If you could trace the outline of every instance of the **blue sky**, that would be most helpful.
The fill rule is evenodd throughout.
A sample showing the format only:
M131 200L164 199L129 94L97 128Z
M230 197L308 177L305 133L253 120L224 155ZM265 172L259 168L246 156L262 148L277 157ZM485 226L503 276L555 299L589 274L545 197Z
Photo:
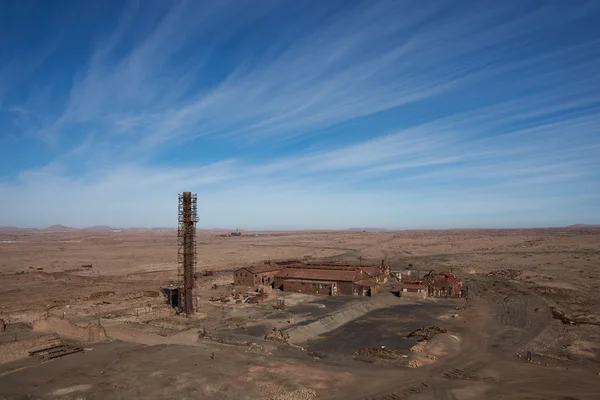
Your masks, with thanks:
M78 227L100 224L121 227L175 226L177 193L186 190L198 192L201 228L286 229L380 227L396 229L472 227L537 227L600 222L600 3L596 1L279 1L5 1L0 2L0 225L40 227L58 223Z

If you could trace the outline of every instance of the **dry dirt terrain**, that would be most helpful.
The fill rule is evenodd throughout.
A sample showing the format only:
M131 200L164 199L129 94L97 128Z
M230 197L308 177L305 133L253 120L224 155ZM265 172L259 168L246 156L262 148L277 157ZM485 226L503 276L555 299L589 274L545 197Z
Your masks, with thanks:
M366 232L263 232L241 237L220 237L216 232L198 232L197 314L191 318L177 316L158 291L177 284L177 247L175 231L117 232L12 232L0 236L0 316L7 324L0 336L0 399L383 399L600 399L600 228L568 228L563 229ZM330 297L274 292L263 303L251 304L234 301L252 295L252 289L232 287L231 270L262 261L304 257L378 263L383 259L395 270L453 270L469 289L468 299L429 299L412 301L392 295L398 282L390 282L374 297L335 296ZM27 355L30 350L54 342L84 350L57 358ZM406 337L415 329L434 325L445 332L421 342ZM278 300L285 300L286 308L277 309ZM218 271L211 276L202 276L204 270ZM227 297L234 300L226 303L218 300Z

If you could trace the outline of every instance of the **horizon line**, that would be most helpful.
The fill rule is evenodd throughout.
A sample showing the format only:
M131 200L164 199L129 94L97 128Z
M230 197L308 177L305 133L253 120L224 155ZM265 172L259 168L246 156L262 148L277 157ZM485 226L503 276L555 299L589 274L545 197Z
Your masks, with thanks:
M268 229L262 228L258 229L244 228L197 228L197 231L212 232L233 232L237 231L244 232L345 232L349 231L360 232L368 232L372 233L381 232L420 231L438 231L461 230L534 230L553 229L576 228L600 228L600 224L593 223L589 224L575 223L575 224L555 226L505 227L455 227L437 228L433 227L427 228L391 228L369 227L331 228L306 228ZM49 233L67 233L70 231L85 231L108 232L135 230L160 231L161 230L177 230L177 226L173 227L114 227L101 225L97 225L80 228L72 227L60 224L43 227L0 226L0 234L8 234L2 230L41 231L46 231Z

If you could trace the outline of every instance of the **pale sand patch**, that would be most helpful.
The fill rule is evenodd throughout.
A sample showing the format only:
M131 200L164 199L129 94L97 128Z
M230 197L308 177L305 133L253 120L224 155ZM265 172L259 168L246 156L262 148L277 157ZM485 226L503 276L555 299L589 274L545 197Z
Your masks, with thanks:
M89 390L92 386L88 384L83 384L81 385L77 385L61 389L55 390L52 394L55 396L61 396L76 392L80 392L84 391Z

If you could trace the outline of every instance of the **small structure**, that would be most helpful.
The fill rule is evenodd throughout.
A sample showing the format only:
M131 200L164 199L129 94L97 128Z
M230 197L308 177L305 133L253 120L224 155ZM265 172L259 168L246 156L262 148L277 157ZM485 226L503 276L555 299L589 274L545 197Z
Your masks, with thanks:
M284 268L283 266L277 264L265 263L266 264L240 268L234 272L234 284L237 285L249 286L266 285L272 285L274 281L274 275Z
M399 294L400 297L414 298L421 299L427 297L427 292L426 285L422 282L417 281L413 282L406 282L402 283L401 288Z
M382 261L380 266L376 266L362 267L359 268L372 278L376 283L381 284L388 282L390 275L390 268Z
M380 290L380 286L378 280L374 278L365 278L367 279L362 279L355 282L354 283L357 290L357 294L364 296L371 296L377 294Z
M451 272L445 272L435 273L431 271L424 276L423 280L427 289L427 295L435 297L462 297L462 281L456 278L456 276Z
M391 273L398 281L405 282L412 282L421 280L423 275L427 271L422 271L411 269L413 267L409 267L402 269L394 269Z
M180 289L178 288L163 288L159 291L163 294L168 305L176 309L180 308L179 307L180 293Z

